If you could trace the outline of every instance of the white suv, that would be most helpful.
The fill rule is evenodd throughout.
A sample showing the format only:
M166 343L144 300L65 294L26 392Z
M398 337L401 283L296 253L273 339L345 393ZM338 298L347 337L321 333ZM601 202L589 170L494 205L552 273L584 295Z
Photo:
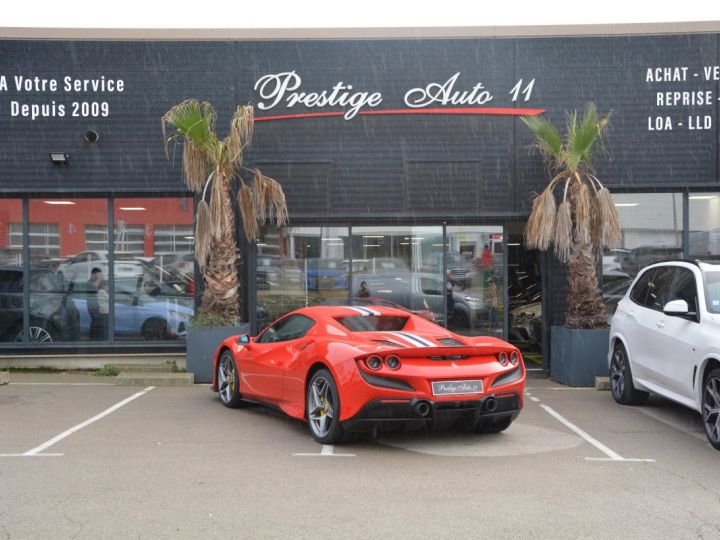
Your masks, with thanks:
M611 324L609 354L610 385L613 398L621 405L643 404L651 391L695 410L701 413L706 434L713 447L720 450L720 263L709 263L675 260L652 264L641 270L628 291L619 303Z

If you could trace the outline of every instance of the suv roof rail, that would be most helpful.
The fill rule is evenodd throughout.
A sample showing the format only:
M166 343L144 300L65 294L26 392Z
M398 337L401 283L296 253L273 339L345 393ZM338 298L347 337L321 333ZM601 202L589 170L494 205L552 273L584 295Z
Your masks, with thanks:
M656 260L650 263L645 266L649 266L657 264L662 264L680 262L688 263L697 266L701 264L707 264L720 265L720 259L702 259L673 258L669 259Z

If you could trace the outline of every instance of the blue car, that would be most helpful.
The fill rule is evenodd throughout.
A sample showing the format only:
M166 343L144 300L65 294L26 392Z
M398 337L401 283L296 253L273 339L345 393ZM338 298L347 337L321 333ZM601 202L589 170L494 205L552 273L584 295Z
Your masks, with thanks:
M116 294L115 313L115 325L114 336L119 339L128 339L165 340L182 339L186 337L190 318L194 315L193 310L179 303L177 299L167 298L158 298L145 294L128 295L119 290ZM85 336L90 334L91 317L87 307L88 295L72 297L80 316L80 333Z
M308 290L347 289L347 270L345 261L337 259L320 259L314 258L306 260L306 281Z

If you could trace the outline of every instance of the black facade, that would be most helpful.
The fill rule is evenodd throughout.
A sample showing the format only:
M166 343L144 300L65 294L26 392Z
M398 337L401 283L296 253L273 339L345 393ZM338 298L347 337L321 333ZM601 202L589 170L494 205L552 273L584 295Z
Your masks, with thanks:
M502 223L527 217L533 193L541 190L549 178L538 153L531 151L532 137L516 117L520 109L542 110L554 123L563 124L566 111L581 110L589 100L612 114L606 154L595 163L598 175L613 191L712 190L720 188L718 169L718 99L720 95L720 34L591 37L284 41L0 41L0 192L6 197L30 197L38 195L187 195L181 176L179 147L171 164L164 159L160 118L173 105L189 97L209 101L218 109L217 130L223 135L235 105L253 102L257 119L253 143L245 159L282 183L288 199L291 225L326 223ZM322 100L307 93L346 95L345 105L288 106L289 90L271 109L273 84L300 84L292 91L305 93L302 100ZM71 157L67 166L53 165L47 158L49 152L65 152ZM101 136L97 143L88 143L83 137L90 129ZM337 112L342 116L291 117L287 116ZM457 111L474 108L492 109L493 114ZM270 77L265 96L259 81ZM353 99L364 101L353 116ZM550 285L562 290L561 279Z

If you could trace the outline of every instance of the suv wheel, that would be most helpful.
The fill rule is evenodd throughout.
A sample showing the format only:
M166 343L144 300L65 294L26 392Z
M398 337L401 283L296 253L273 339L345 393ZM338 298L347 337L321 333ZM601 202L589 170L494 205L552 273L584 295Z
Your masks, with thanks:
M702 399L702 413L703 423L706 435L711 445L716 449L720 450L720 368L716 368L710 372L705 381Z
M640 405L645 403L649 397L649 393L635 389L632 379L632 375L628 356L623 343L617 343L614 349L610 365L610 381L611 393L615 401L620 404L627 405Z

